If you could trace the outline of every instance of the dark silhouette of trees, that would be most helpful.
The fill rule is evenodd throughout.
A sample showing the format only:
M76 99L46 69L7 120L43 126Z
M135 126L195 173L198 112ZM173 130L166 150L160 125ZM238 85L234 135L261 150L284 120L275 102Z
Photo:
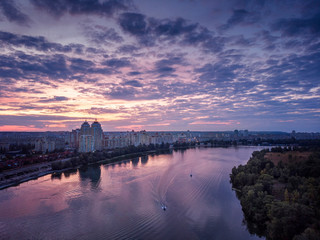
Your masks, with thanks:
M237 196L240 200L244 215L244 220L248 227L250 233L260 236L266 236L267 239L288 240L319 239L320 213L320 148L307 148L295 148L294 151L313 151L307 160L295 161L290 161L284 162L280 161L277 166L264 157L268 150L263 150L259 152L254 152L246 165L242 165L233 168L230 177L232 185L237 191ZM293 159L294 153L291 148L283 148L277 147L270 151L280 153L291 151L290 153Z

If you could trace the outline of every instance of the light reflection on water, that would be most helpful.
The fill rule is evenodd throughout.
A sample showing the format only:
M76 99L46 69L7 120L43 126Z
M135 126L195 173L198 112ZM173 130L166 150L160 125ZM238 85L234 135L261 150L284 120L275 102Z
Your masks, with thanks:
M46 176L0 191L0 238L7 239L258 239L254 236L250 236L242 222L243 217L239 201L232 190L229 181L229 175L233 166L246 163L253 151L261 149L256 147L241 147L239 148L218 148L190 149L182 151L175 151L171 154L165 154L133 159L123 162L110 165L92 166L64 173L57 176ZM161 208L167 206L166 212Z

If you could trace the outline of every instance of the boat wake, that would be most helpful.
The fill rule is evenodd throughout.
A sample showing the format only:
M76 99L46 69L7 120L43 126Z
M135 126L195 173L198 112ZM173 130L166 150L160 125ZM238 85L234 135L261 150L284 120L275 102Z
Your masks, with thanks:
M159 175L154 178L152 182L152 190L153 188L152 194L155 201L160 206L162 210L166 211L168 207L167 200L168 191L170 187L174 182L176 175L174 172L173 168L169 168L161 175Z

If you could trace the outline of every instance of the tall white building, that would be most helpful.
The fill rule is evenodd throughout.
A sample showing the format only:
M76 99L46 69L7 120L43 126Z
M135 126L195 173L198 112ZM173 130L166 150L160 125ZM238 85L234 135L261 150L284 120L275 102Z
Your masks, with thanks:
M102 142L103 140L103 131L101 127L101 125L96 119L90 126L88 122L86 121L81 125L79 139L79 152L92 152L98 150L102 150L103 146Z

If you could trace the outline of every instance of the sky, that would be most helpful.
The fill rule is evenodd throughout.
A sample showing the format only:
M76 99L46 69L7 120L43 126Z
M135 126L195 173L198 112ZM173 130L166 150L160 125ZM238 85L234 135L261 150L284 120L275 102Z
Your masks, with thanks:
M67 131L78 128L85 119L92 123L96 117L105 131L128 131L132 130L163 131L223 131L246 128L250 131L281 131L320 132L320 1L298 0L238 0L219 1L212 0L9 0L0 0L0 131Z

